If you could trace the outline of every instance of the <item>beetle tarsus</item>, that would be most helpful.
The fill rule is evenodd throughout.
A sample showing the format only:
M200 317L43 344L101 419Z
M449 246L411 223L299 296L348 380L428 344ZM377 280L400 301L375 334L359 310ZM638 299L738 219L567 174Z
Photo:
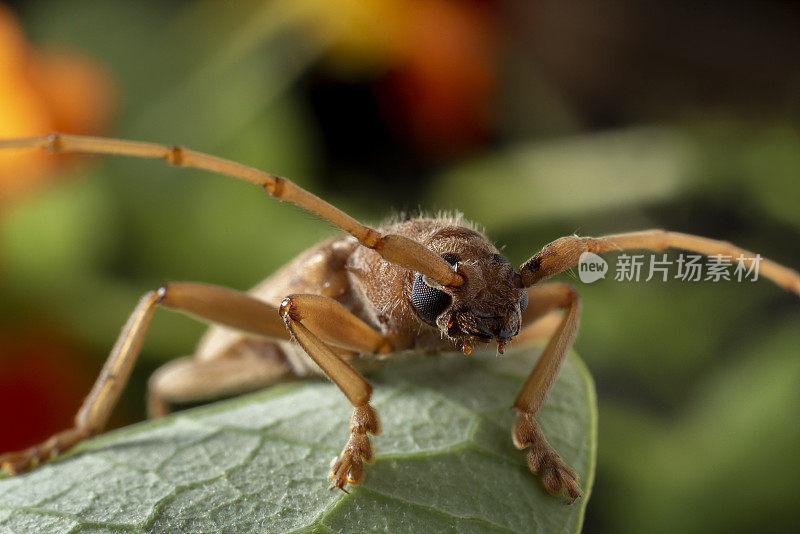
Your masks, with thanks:
M540 475L541 480L545 488L550 494L558 496L566 493L570 504L582 496L578 474L565 463L561 457L546 440L541 430L530 414L520 412L514 427L512 436L514 444L518 449L529 448L527 455L527 464L532 473Z

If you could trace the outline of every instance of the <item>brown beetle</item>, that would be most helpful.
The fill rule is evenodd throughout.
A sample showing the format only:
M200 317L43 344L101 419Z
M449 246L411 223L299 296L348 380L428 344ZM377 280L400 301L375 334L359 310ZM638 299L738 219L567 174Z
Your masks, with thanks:
M524 340L541 331L544 320L552 324L551 310L564 310L551 329L549 343L513 403L518 415L512 434L515 446L528 449L528 464L552 494L566 493L572 501L581 495L577 475L548 443L534 419L575 337L581 309L576 291L566 283L539 283L578 264L583 252L601 253L615 250L680 248L705 254L744 258L745 267L752 267L757 255L727 243L683 233L652 230L593 238L568 236L553 241L515 270L483 234L458 217L417 218L373 229L365 226L338 209L287 180L241 164L178 147L119 140L56 134L42 137L0 140L0 148L40 147L55 152L103 153L165 159L173 165L195 167L225 174L261 185L274 197L294 203L332 222L350 235L330 239L308 250L248 293L199 283L171 283L144 295L127 322L72 427L29 449L0 455L0 465L11 473L23 472L96 433L101 432L128 379L155 309L159 304L223 326L212 327L201 342L195 355L166 364L151 377L148 403L151 416L167 414L170 403L204 400L269 385L277 381L320 371L327 375L354 405L349 440L330 470L331 487L344 489L347 483L358 483L363 476L363 462L374 458L369 435L380 432L377 414L369 404L372 388L354 366L356 353L384 355L406 350L429 351L460 350L469 355L474 343L496 342L500 353L511 339ZM800 295L800 273L759 257L760 274ZM305 352L295 351L294 339Z

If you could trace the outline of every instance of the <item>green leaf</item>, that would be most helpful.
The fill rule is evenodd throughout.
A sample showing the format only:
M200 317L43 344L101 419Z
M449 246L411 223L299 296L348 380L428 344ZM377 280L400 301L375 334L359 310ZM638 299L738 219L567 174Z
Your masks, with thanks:
M449 532L579 532L594 476L596 440L596 405L592 381L582 362L574 355L566 362L538 418L551 444L579 474L586 494L571 506L544 491L538 478L528 471L523 453L512 446L509 432L515 418L510 403L538 356L537 349L513 349L500 359L490 354L444 356L388 365L370 378L375 388L373 403L382 418L383 433L373 439L377 460L367 466L365 480L348 494L327 490L326 474L330 460L340 451L346 439L350 405L332 384L317 380L281 385L256 394L129 427L86 442L63 459L41 467L24 476L0 480L0 530L14 532L61 532L125 530L165 532L410 531Z

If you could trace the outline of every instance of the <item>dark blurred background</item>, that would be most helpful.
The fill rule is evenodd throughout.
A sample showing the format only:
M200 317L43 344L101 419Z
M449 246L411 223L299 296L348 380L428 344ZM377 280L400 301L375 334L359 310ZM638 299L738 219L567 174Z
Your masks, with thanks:
M371 224L397 213L457 209L482 224L514 263L520 263L554 238L571 233L593 235L659 226L728 240L797 269L800 264L800 4L790 1L656 1L280 0L272 2L44 0L0 4L0 137L35 135L55 130L182 144L284 175ZM800 528L800 357L800 301L769 283L614 282L613 277L588 285L565 273L584 296L584 316L576 347L593 372L599 392L599 464L584 530L588 532L789 532ZM0 406L4 417L0 450L20 449L68 425L138 296L168 280L197 280L246 289L334 229L290 205L275 203L246 183L144 160L50 155L23 151L0 154ZM114 427L143 419L146 377L170 357L189 354L204 327L178 314L158 311L131 383L114 415Z

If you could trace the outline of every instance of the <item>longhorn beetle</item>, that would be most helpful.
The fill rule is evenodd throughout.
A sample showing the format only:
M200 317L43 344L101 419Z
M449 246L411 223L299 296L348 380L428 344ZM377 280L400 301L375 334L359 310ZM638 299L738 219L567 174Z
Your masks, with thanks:
M517 416L511 438L518 449L528 448L527 461L531 471L539 474L548 492L575 500L582 494L576 474L550 445L534 419L575 337L581 308L576 291L567 283L540 283L579 263L582 252L601 253L618 250L680 248L705 254L744 258L745 266L751 269L757 255L722 241L656 229L595 238L568 236L553 241L515 270L483 234L457 216L417 218L376 228L366 227L345 213L288 180L245 165L176 146L53 133L48 136L0 140L0 149L39 147L54 152L100 153L164 159L172 165L205 169L256 183L277 199L289 201L333 223L350 235L332 238L314 246L247 293L216 286L190 282L169 283L144 295L132 312L93 387L76 416L74 426L33 447L0 456L0 465L12 474L25 471L102 430L129 377L156 306L175 309L216 324L202 340L194 356L177 359L156 370L149 383L148 412L155 417L167 414L170 403L202 400L268 385L281 379L321 371L342 391L354 407L349 428L349 440L329 471L330 487L344 490L347 484L357 484L364 475L363 462L374 458L369 435L381 432L378 417L370 402L372 388L352 363L354 354L383 355L407 350L428 351L460 350L469 355L474 344L496 342L500 354L512 339L529 337L552 310L564 310L549 341L513 403ZM759 273L800 296L800 273L762 258ZM296 352L292 339L303 349Z

